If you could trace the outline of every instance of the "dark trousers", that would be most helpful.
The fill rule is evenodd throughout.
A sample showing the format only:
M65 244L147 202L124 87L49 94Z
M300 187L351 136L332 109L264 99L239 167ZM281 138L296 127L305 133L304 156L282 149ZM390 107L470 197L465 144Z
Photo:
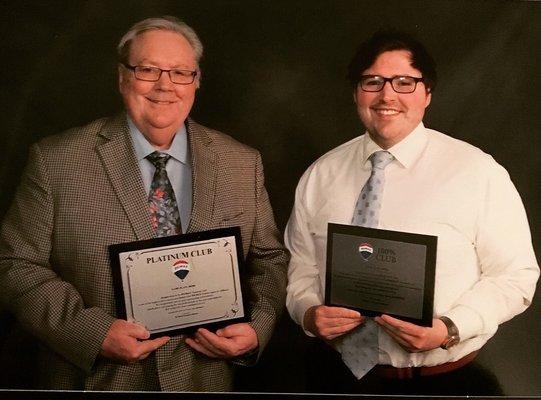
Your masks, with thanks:
M446 373L423 377L415 377L408 379L387 379L379 377L373 370L359 380L355 377L343 362L339 353L319 339L311 339L307 347L306 364L306 379L308 391L312 393L347 393L393 395L420 395L463 396L470 395L495 396L504 395L496 377L489 371L485 369L474 361L459 369Z

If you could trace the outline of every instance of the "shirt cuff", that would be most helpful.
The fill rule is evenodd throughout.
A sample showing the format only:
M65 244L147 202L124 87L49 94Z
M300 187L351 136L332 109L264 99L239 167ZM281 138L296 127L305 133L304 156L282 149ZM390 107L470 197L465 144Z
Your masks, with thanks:
M316 294L309 294L302 297L301 299L297 300L293 311L293 315L295 315L297 322L302 328L304 330L305 334L311 337L315 337L316 336L304 328L304 316L307 310L311 307L323 304Z

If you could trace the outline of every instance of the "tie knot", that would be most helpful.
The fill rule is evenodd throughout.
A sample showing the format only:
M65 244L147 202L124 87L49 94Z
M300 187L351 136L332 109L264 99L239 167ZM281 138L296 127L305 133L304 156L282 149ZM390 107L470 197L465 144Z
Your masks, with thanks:
M372 166L373 169L377 168L378 169L385 169L388 164L394 160L394 156L390 153L387 151L378 151L374 153L373 153L369 158L371 162Z
M156 169L163 169L171 157L169 154L161 153L157 151L155 151L152 153L145 157L154 165Z

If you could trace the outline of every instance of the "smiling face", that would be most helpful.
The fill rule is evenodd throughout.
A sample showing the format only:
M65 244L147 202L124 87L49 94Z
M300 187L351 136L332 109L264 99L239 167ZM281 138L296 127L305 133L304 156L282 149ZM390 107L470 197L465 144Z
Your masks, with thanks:
M359 116L371 137L382 149L388 149L403 139L422 121L426 107L430 104L431 94L427 92L425 85L421 82L418 83L415 92L406 94L396 93L393 89L390 82L386 82L381 92L364 92L358 84L354 94L354 98ZM403 76L422 77L422 73L411 65L411 54L405 50L395 50L382 53L370 67L362 72L362 75L377 75L388 78L396 76Z
M192 107L198 83L198 78L190 85L173 84L168 73L163 72L159 80L155 82L142 81L135 79L134 72L120 65L119 70L119 89L124 101L128 113L137 127L156 149L167 149L180 126L184 123ZM128 64L132 66L152 66L167 70L174 69L198 70L195 52L186 39L181 35L175 32L160 30L151 30L138 35L131 43Z

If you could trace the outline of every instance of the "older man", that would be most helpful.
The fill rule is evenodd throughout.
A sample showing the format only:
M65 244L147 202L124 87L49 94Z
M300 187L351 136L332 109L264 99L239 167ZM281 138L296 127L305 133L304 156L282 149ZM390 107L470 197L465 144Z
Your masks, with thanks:
M200 82L199 61L204 50L195 32L175 17L147 19L136 24L122 37L119 46L119 88L128 112L109 118L101 119L59 135L46 138L32 147L28 164L12 206L3 223L0 244L0 289L2 304L14 314L20 324L40 341L39 368L40 387L52 389L117 390L218 391L231 389L234 364L253 363L268 341L285 297L285 266L289 256L280 242L264 183L262 163L258 152L223 134L198 124L188 117ZM117 318L108 246L112 244L231 226L240 226L246 264L245 275L251 306L251 323L230 324L215 333L203 328L187 339L181 336L150 338L146 327ZM167 205L159 206L157 192L166 193Z
M497 385L472 362L479 349L494 335L499 325L525 310L532 301L539 270L533 250L527 219L521 200L506 171L489 156L473 146L426 127L422 123L425 110L430 103L436 83L435 63L420 43L408 35L395 32L380 32L362 44L349 65L349 78L353 86L353 98L366 133L326 153L305 172L297 188L294 208L286 230L286 245L292 253L286 303L291 316L311 336L316 336L332 346L314 344L319 354L315 358L315 391L413 394L498 394ZM372 320L351 309L323 305L325 286L327 227L328 222L357 225L438 236L433 320L432 327L423 327L384 314Z

